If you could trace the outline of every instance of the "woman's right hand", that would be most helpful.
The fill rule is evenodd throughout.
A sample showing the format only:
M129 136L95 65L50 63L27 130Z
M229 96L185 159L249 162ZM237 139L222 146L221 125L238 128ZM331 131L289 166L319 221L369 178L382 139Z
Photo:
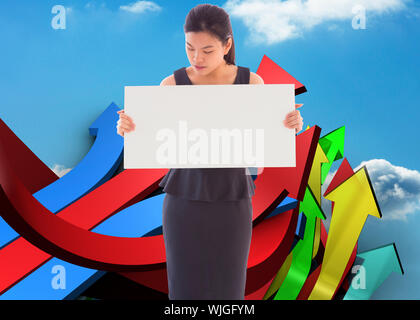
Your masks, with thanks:
M135 129L135 125L131 117L130 117L124 113L124 110L120 110L116 112L119 114L119 119L117 122L117 134L121 135L123 138L125 132L130 132L134 130Z

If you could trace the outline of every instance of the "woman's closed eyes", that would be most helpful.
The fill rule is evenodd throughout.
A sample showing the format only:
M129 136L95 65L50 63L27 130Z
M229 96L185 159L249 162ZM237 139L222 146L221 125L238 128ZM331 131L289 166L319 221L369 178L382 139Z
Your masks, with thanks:
M213 52L213 51L208 52L204 51L202 51L206 54L209 54ZM188 48L189 51L194 51L194 49Z

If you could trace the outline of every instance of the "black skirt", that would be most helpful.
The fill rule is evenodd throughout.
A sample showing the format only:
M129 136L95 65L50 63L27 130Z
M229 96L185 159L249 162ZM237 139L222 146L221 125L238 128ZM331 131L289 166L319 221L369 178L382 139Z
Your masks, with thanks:
M248 258L252 232L252 197L233 201L211 201L191 200L166 193L163 204L162 228L166 253L169 300L183 300L187 299L198 300L208 299L221 300L244 300Z

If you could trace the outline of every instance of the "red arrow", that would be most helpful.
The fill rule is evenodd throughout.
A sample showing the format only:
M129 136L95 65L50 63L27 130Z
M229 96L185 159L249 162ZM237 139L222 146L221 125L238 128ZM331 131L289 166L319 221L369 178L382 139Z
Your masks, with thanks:
M51 258L50 254L67 261L87 267L114 271L133 270L148 270L162 266L165 261L162 235L142 238L121 238L97 234L88 231L123 208L143 198L155 190L166 169L160 170L126 170L55 215L44 208L28 191L16 175L8 159L8 153L1 151L0 164L0 181L2 188L0 200L6 209L2 211L3 217L15 230L33 243L35 247L20 237L0 251L0 263L4 268L0 280L1 293ZM270 206L278 199L286 187L295 192L299 192L299 186L292 180L303 179L302 183L306 183L320 130L317 126L298 135L297 168L268 168L256 182L259 196L255 194L254 201L256 207L261 207L259 198ZM275 191L271 191L271 201L262 192L273 186ZM257 219L268 207L253 211ZM270 172L277 177L276 181L285 182L273 185L274 179L270 179ZM139 256L134 256L131 252L139 252ZM4 144L0 144L0 150L4 150ZM18 257L25 257L24 262Z
M59 177L34 154L13 132L4 122L1 118L0 120L0 135L1 143L8 152L8 157L10 158L13 169L24 184L27 190L32 194L57 180Z
M265 84L295 84L295 95L298 95L307 91L304 85L297 80L273 61L264 54L262 61L261 61L256 73L262 77Z

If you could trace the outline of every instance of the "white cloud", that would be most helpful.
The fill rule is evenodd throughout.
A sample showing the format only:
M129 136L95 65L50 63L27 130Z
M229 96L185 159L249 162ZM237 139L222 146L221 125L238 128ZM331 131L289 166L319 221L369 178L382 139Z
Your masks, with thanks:
M156 3L149 1L136 1L138 2L129 3L131 4L127 5L120 6L120 10L121 10L137 14L140 14L147 11L160 11L162 8L158 5Z
M372 186L382 214L382 219L387 220L398 220L407 221L407 216L420 211L420 172L415 170L411 170L400 166L396 166L383 159L373 159L368 161L363 161L360 165L353 169L356 173L362 166L366 166ZM336 172L336 171L329 173L322 188L322 194L324 193ZM331 209L329 200L324 199L321 203L324 212L328 215Z
M128 4L115 7L114 6L110 7L106 2L107 1L88 1L84 3L82 7L75 7L73 11L71 24L72 28L75 32L83 32L87 29L91 30L96 27L102 32L116 33L120 34L125 32L137 24L144 15L163 10L159 5L151 1L141 1L127 2Z
M89 9L94 7L94 3L92 2L88 2L85 4L85 8Z
M332 24L328 26L328 30L331 31L337 30L339 28L337 24Z
M99 5L96 3L92 1L90 1L86 3L84 7L87 9L105 8L106 8L106 4L107 3L103 2Z
M392 12L396 12L407 8L407 3L412 1L410 0L303 0L228 0L223 6L230 16L242 19L245 25L249 28L252 40L258 43L265 42L263 43L272 44L302 36L304 32L313 29L314 27L326 22L329 23L348 20L351 29L351 20L357 15L351 11L355 6L362 6L365 8L366 16L384 14Z
M67 173L73 169L71 168L65 168L63 165L55 164L54 165L52 168L50 168L57 176L61 177L65 175Z

